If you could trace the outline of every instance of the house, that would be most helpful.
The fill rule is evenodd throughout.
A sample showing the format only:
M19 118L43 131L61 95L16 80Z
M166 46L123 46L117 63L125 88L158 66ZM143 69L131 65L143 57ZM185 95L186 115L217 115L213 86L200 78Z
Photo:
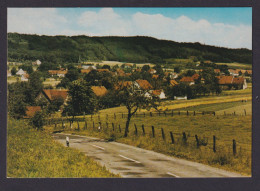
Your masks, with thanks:
M23 117L28 119L31 118L35 115L36 112L41 111L41 107L39 106L27 106L26 109L26 115Z
M96 70L97 69L96 66L92 65L82 65L82 69Z
M214 69L214 71L217 75L218 74L220 73L220 69Z
M194 78L193 78L189 76L186 76L184 77L179 81L186 84L191 85L195 84Z
M27 71L22 70L24 69L19 69L17 73L16 74L16 75L20 75L21 76L27 73L25 72Z
M170 79L174 79L178 78L178 74L174 72L166 72L164 73L165 77L170 77Z
M92 86L91 88L94 93L97 97L101 97L107 94L108 93L107 89L103 86Z
M138 79L140 80L136 80L134 83L134 87L139 90L149 90L153 89L152 85L146 80L144 80Z
M130 81L121 81L117 83L114 87L115 90L122 90L123 88L127 88L131 87L133 83Z
M166 96L163 90L153 90L152 93L152 95L159 97L161 99L166 99Z
M154 79L158 79L159 77L159 75L154 75L156 74L152 75L153 80Z
M81 73L86 74L87 74L93 70L87 69L81 69Z
M7 77L13 76L12 75L11 73L8 69L7 71Z
M68 90L62 89L43 89L36 98L36 100L43 99L44 99L50 103L55 99L58 98L62 98L65 103L68 97Z
M124 66L124 68L132 68L133 66L133 64L127 63L125 63Z
M174 96L174 100L187 100L187 96Z
M21 76L21 81L28 81L29 77L29 74L26 73Z
M111 72L107 69L97 69L98 72Z
M36 62L32 62L32 65L35 65L40 66L41 65L41 61L39 60L34 61Z
M173 86L178 85L178 83L174 80L170 80L170 85Z
M245 74L249 76L252 76L252 70L247 70Z
M235 76L239 76L239 70L232 69L228 69L228 70L230 74L230 75Z
M155 74L157 71L154 69L150 69L147 71L151 74Z
M119 76L125 76L125 72L121 69L117 69L116 71L116 75Z
M56 76L61 77L65 77L65 75L66 75L68 71L66 70L48 70L48 72L52 77L56 75Z
M219 80L218 83L223 89L231 89L233 87L237 87L239 89L246 89L247 87L246 79L245 79L242 77L226 76L217 76L218 80Z

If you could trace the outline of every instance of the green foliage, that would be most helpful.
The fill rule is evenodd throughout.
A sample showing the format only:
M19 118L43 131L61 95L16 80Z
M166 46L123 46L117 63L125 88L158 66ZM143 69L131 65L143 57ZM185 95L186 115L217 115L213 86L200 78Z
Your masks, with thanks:
M192 56L199 60L210 60L214 62L237 62L252 64L252 51L247 49L231 49L205 45L198 43L178 43L173 41L161 40L149 37L135 36L137 37L99 37L77 36L70 37L64 36L43 36L22 34L12 33L8 33L8 60L11 61L35 60L40 59L43 63L43 64L47 62L56 64L63 63L77 63L80 55L81 62L88 61L115 60L124 62L145 63L146 62L163 64L165 59L174 58L188 58Z
M55 97L48 106L47 110L49 114L50 113L54 113L60 109L60 108L64 103L64 99L61 97Z
M11 70L11 74L14 75L16 75L17 71L16 67L13 67Z
M44 131L38 131L29 127L25 121L21 120L17 121L9 118L8 122L7 135L7 177L16 178L46 178L63 177L67 178L86 177L120 177L109 172L106 168L99 165L93 160L78 151L71 148L67 148L53 140L52 136Z
M37 111L34 115L30 120L31 125L36 129L38 130L42 130L45 123L45 113L43 112Z
M86 114L90 114L95 112L97 103L96 97L92 90L90 86L88 86L87 82L81 79L80 79L72 82L69 88L68 95L69 93L69 99L64 109L63 114L69 113L67 114L69 115L75 116L77 115L81 115L85 112Z

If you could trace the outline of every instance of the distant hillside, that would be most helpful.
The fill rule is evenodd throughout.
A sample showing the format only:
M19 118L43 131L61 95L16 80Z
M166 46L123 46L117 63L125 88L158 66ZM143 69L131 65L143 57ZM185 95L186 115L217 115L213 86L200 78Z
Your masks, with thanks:
M155 63L164 63L165 59L174 58L188 58L192 56L196 57L199 60L210 60L214 62L236 62L250 64L252 63L252 51L247 49L232 49L203 45L199 43L179 43L172 41L160 40L150 37L143 37L139 36L133 37L99 37L77 36L68 37L66 36L47 36L29 35L13 33L8 33L8 61L18 61L29 60L33 61L37 59L46 62L60 63L69 62L74 63L78 62L79 58L83 61L97 61L106 60L126 62L144 63L148 62Z

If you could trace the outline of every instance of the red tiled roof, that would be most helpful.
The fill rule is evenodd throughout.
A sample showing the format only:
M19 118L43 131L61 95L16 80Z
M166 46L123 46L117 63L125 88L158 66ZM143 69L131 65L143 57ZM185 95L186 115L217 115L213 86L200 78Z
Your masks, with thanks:
M103 86L92 86L91 88L95 95L98 96L105 96L103 95L107 94L107 89Z
M170 80L170 84L173 86L178 85L178 83L174 80Z
M140 80L136 80L136 81L139 85L141 88L141 89L148 90L153 88L151 84L146 80L144 80L138 79Z
M220 73L220 69L214 69L215 74L216 73Z
M162 90L153 90L152 93L154 95L159 96L161 94Z
M240 85L244 83L244 78L242 77L237 77L233 78L233 84L240 84Z
M98 72L109 72L109 70L107 69L97 69Z
M85 73L87 74L92 71L89 69L81 69L81 73Z
M194 82L194 78L187 76L189 77L185 76L187 77L183 77L180 81L181 82Z
M155 74L151 77L154 79L158 79L159 75L155 75Z
M62 100L66 100L68 95L68 90L66 90L60 89L62 90L54 89L43 89L44 94L47 96L50 101L55 100L53 99L60 97L64 99Z
M26 116L23 117L26 118L32 118L37 111L41 111L41 107L39 106L27 106L26 109Z
M53 75L62 74L67 74L67 70L48 70L49 74Z
M115 90L119 90L125 88L125 87L129 87L133 84L132 83L131 81L121 81L116 84L118 85L115 85Z
M248 75L249 74L252 74L252 70L247 70Z
M197 74L195 74L191 77L195 80L197 80L198 79L200 75L196 73Z
M232 76L217 76L217 77L219 80L218 84L219 83L221 85L232 84L233 80L234 77Z

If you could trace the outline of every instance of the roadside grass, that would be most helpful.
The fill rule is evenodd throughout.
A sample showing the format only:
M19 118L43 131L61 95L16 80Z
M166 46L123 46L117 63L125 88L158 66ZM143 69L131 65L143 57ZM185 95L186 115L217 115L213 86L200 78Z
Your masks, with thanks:
M106 115L100 115L100 121L98 116L96 115L91 118L88 116L86 117L87 125L87 129L84 128L85 124L84 122L79 122L80 131L78 129L77 123L74 122L73 129L70 129L68 123L66 123L65 133L70 133L103 138L110 141L115 141L131 145L177 157L186 159L202 163L231 171L238 172L245 175L251 175L251 124L252 116L224 116L202 115L190 116L182 115L166 116L162 115L160 116L132 117L130 124L129 135L127 138L123 137L125 128L126 118L122 118L119 114L116 119L110 116L107 120ZM199 140L204 141L208 145L197 148L195 139L195 135L199 136ZM232 140L234 139L236 140L237 148L237 153L234 157L232 147L233 149ZM216 135L216 153L213 152L213 135ZM187 136L187 144L183 143L183 132L185 132ZM170 131L172 132L175 140L174 144L171 143ZM152 125L155 129L155 139L152 135ZM165 136L165 141L162 137L161 128L163 128ZM136 136L134 124L136 124L138 130ZM145 134L143 136L142 125L144 124ZM45 127L53 130L53 125ZM99 122L101 122L101 129L98 131ZM61 124L59 124L56 129L61 129ZM114 123L114 130L113 132L112 123ZM106 123L108 123L108 129Z
M7 160L7 177L18 178L29 178L52 177L50 178L59 177L119 177L111 173L104 167L102 167L97 163L77 150L65 147L54 141L50 135L44 131L37 131L29 127L27 123L23 120L17 121L9 118L8 123Z

